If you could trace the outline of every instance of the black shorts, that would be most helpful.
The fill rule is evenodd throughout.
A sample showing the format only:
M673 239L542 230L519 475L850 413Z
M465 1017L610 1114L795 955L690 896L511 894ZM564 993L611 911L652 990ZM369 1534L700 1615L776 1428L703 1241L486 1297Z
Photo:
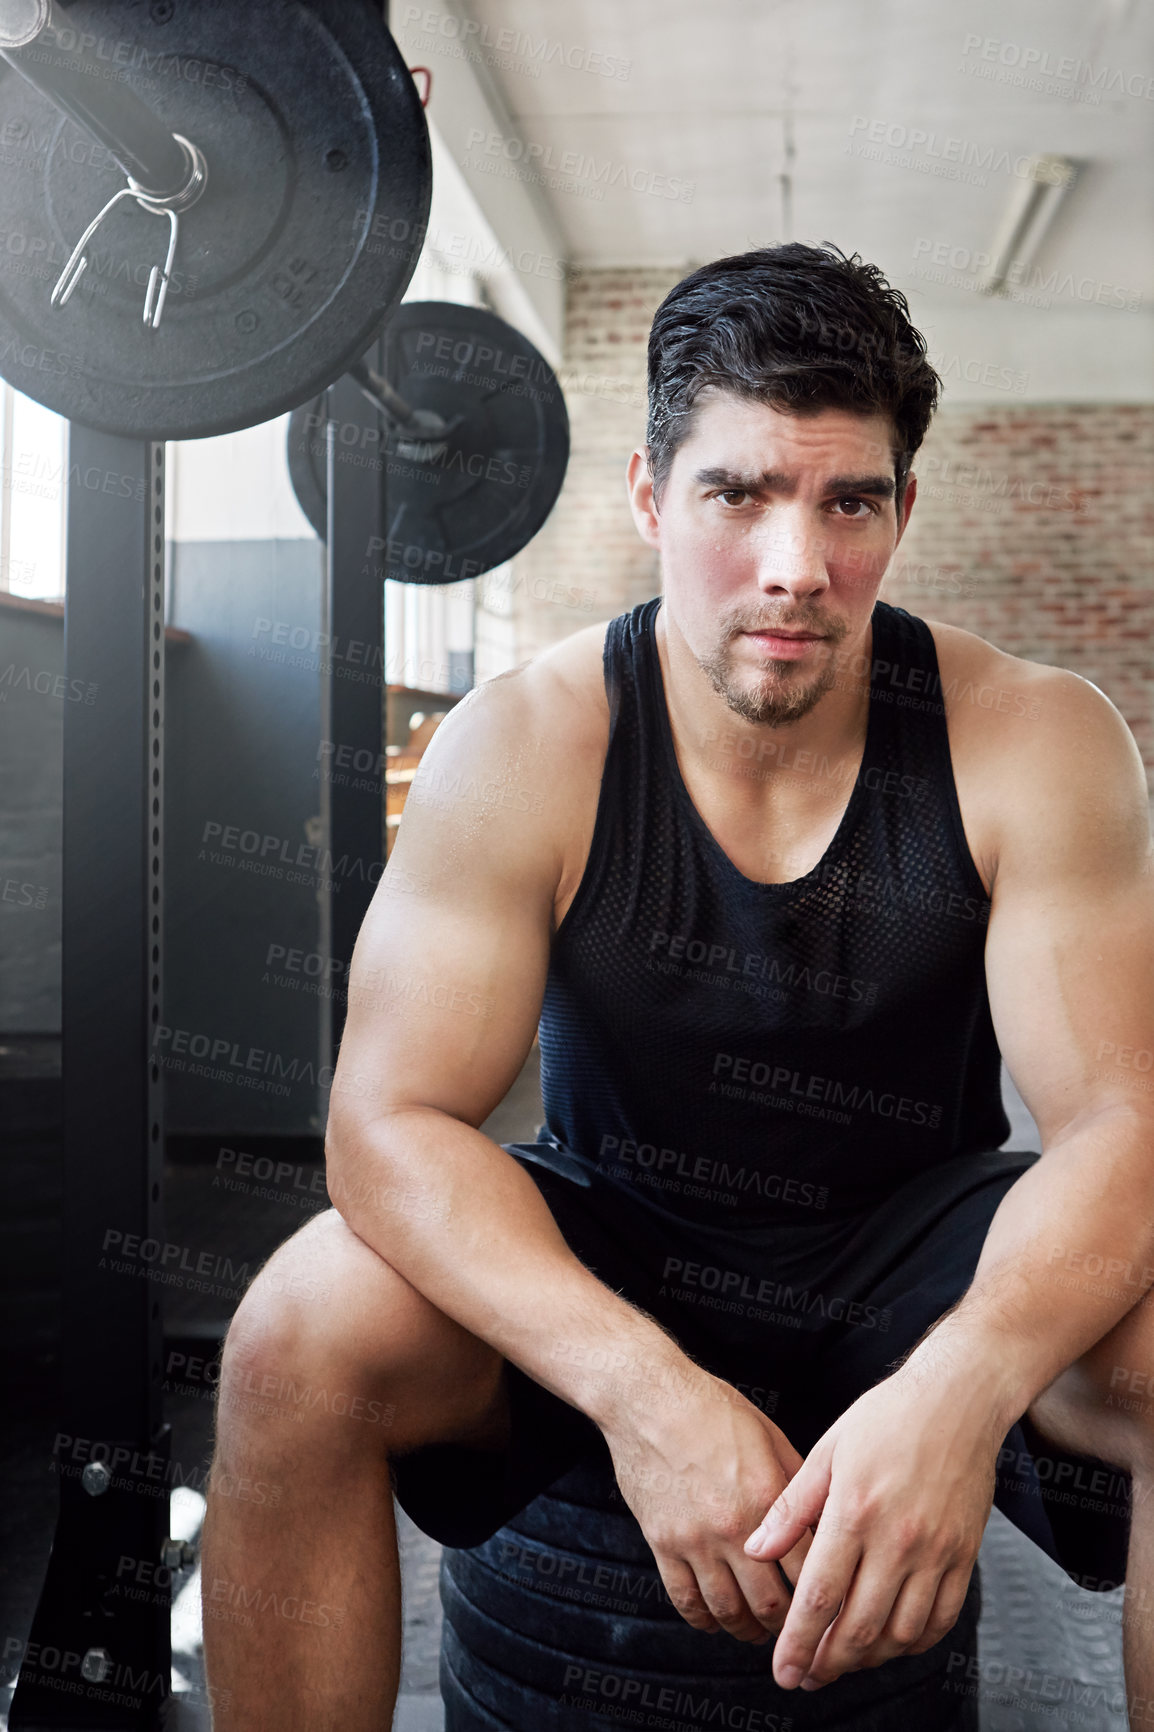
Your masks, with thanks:
M604 1283L660 1321L693 1359L735 1386L773 1419L803 1456L857 1396L879 1381L968 1288L993 1216L1004 1194L1037 1155L999 1152L945 1163L904 1186L869 1216L850 1222L809 1222L785 1238L692 1230L599 1176L565 1176L566 1152L546 1143L504 1145L536 1182L570 1248ZM443 1444L422 1448L392 1462L396 1498L418 1527L445 1546L477 1546L582 1459L605 1449L600 1433L589 1418L507 1363L511 1437L503 1452ZM1130 1521L1130 1476L1098 1459L1052 1449L1024 1416L1011 1428L998 1455L995 1505L1082 1586L1105 1590L1123 1582Z

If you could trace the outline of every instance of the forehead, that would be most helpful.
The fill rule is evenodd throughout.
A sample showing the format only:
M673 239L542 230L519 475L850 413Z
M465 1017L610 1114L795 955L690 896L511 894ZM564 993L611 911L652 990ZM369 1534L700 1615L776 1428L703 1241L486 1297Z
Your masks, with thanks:
M831 407L800 415L710 387L696 399L688 433L674 459L697 464L707 457L714 466L728 461L746 466L751 460L764 461L766 467L825 465L832 463L840 470L843 464L893 470L896 431L889 417L881 413L862 413Z

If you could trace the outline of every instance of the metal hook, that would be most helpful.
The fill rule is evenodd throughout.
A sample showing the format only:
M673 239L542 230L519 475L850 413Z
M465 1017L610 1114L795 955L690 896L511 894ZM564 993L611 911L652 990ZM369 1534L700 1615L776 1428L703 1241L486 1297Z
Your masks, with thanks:
M50 304L54 307L66 306L88 266L87 248L92 238L114 207L124 199L133 199L150 214L167 217L171 228L164 266L154 265L149 275L142 320L149 329L159 328L168 289L178 240L179 218L176 211L143 197L129 186L117 192L105 205L86 229L70 255L51 293Z
M114 207L122 200L136 196L129 187L120 190L109 199L86 229L77 243L59 276L50 296L50 304L54 307L66 305L88 265L86 250L89 242Z
M149 214L167 217L170 231L164 266L154 265L150 271L143 312L143 325L154 330L160 326L171 277L179 235L179 214L200 196L206 182L206 168L202 154L181 135L173 134L184 149L190 165L189 181L177 194L165 197L152 196L130 177L128 186L121 189L109 199L84 232L71 253L51 293L50 304L54 307L66 306L88 265L87 248L92 238L117 204L126 199L133 199Z
M143 323L152 330L159 327L168 290L178 240L179 220L177 212L171 209L161 212L152 207L156 214L166 214L170 224L169 244L163 269L155 264L151 270L147 287L143 316ZM137 200L148 209L148 204L143 200Z

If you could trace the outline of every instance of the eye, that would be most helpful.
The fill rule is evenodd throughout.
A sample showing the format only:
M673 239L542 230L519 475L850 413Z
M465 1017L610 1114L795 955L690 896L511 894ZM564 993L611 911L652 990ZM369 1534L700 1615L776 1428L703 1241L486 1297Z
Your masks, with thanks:
M747 490L739 488L728 488L717 492L714 497L722 499L728 499L735 497L739 500L748 499L750 496Z
M835 501L839 508L850 507L858 507L862 509L851 512L841 512L851 521L861 521L867 516L876 514L876 507L869 501L859 496L846 496Z

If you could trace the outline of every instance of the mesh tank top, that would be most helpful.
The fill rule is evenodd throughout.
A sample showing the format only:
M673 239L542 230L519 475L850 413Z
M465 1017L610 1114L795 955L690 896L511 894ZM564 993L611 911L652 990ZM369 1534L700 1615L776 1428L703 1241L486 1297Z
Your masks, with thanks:
M965 840L952 769L935 647L927 624L897 606L875 603L866 750L840 824L818 865L789 883L756 883L731 862L693 805L676 760L655 637L658 596L610 622L603 653L611 728L590 854L575 899L554 937L539 1029L546 1124L539 1135L574 1178L586 1172L687 1226L755 1229L860 1217L939 1163L996 1150L1010 1133L1000 1089L1000 1057L988 1005L983 958L989 902Z

